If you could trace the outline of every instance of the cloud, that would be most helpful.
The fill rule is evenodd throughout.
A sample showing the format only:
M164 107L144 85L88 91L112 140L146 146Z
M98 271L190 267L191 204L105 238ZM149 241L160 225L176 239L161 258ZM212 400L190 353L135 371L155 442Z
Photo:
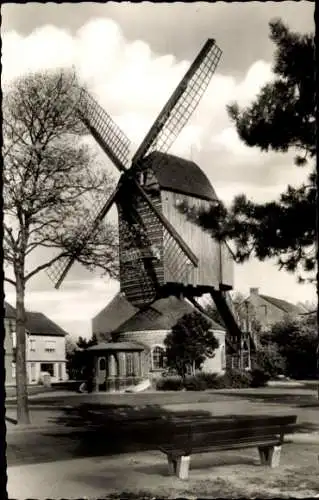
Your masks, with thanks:
M110 19L96 19L87 23L73 35L65 30L49 25L43 26L24 38L12 31L3 35L3 81L7 83L19 75L44 68L58 68L75 65L81 81L89 87L91 93L110 114L116 117L136 147L142 139L146 132L190 65L190 60L178 61L172 54L156 55L148 44L141 40L130 41L126 40L119 26ZM186 127L178 144L173 151L179 153L189 150L191 142L200 142L203 148L206 136L210 136L230 122L224 107L233 99L238 99L240 103L245 103L254 96L262 84L271 76L269 63L258 61L249 69L243 81L236 81L234 77L221 75L217 70L198 109L192 118L190 128Z

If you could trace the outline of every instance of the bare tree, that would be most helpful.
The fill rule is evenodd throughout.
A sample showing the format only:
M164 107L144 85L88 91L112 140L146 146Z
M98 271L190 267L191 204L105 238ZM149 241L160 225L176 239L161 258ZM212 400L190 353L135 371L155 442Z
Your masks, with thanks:
M79 245L84 245L79 260L90 269L98 267L112 277L117 276L117 236L114 226L104 223L92 234L87 233L88 219L92 217L92 201L103 203L109 194L114 182L108 172L98 162L97 157L85 142L85 130L76 112L76 104L79 97L79 90L74 72L67 70L30 74L16 80L8 87L4 88L3 107L4 252L5 264L12 271L5 274L5 280L16 288L16 335L17 339L16 354L17 416L18 423L30 423L27 390L25 315L25 295L26 285L32 277L58 261L68 258ZM42 248L47 250L42 251L43 260L28 270L29 259Z

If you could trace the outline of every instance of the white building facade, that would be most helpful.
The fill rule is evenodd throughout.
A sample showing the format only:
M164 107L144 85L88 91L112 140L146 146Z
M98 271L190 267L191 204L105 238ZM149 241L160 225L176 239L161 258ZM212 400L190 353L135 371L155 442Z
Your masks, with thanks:
M35 333L27 335L27 353L26 351L28 382L30 384L38 384L41 380L43 371L50 374L51 382L58 382L67 380L66 361L65 336L50 335Z

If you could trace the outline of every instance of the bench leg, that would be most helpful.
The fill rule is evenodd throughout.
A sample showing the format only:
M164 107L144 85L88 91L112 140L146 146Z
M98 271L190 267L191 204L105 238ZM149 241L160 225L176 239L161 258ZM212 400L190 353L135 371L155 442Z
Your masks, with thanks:
M171 455L169 454L167 454L168 467L168 471L169 475L174 475L176 474L177 466L177 459Z
M187 478L188 480L188 476L190 461L190 456L179 456L177 460L176 474L178 478L186 480Z
M281 446L265 446L263 447L259 447L258 449L261 462L262 465L267 465L271 467L272 468L278 467L280 462Z

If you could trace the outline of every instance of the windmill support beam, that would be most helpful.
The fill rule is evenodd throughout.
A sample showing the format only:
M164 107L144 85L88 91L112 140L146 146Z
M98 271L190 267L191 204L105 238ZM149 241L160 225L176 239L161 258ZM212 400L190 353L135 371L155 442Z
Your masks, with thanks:
M198 303L194 297L188 297L188 299L194 306L197 310L203 314L207 315L207 314L203 307ZM225 337L225 341L227 345L227 347L229 347L233 354L238 352L237 351L236 348L230 340L228 336L226 335Z

